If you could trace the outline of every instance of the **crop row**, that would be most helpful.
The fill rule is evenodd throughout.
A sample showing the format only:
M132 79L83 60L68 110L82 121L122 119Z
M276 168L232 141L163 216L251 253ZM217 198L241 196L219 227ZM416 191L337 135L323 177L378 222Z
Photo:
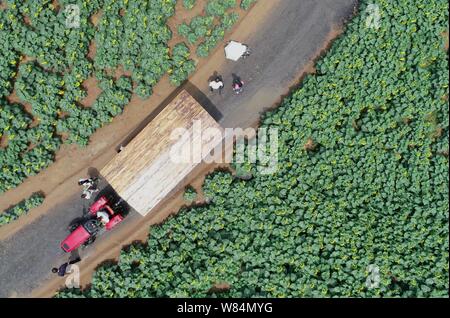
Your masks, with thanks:
M17 219L21 216L26 214L32 209L42 204L44 200L45 196L39 193L36 193L29 197L30 198L25 199L12 207L0 213L0 226L5 225Z
M206 14L194 17L189 23L184 22L179 25L177 30L179 35L183 36L189 44L198 44L196 51L197 56L202 57L207 57L211 52L224 37L227 30L231 29L233 25L239 20L239 14L232 11L237 5L237 0L228 0L224 1L214 0L209 0L206 5L205 10ZM255 0L250 1L242 0L241 3L241 8L248 10Z

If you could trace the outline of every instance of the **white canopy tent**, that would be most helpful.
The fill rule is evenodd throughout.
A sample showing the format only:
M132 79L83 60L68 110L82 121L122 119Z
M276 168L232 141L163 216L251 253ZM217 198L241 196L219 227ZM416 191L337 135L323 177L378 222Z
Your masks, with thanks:
M248 50L247 46L241 43L234 41L230 41L226 47L225 48L225 54L226 58L231 60L236 61Z

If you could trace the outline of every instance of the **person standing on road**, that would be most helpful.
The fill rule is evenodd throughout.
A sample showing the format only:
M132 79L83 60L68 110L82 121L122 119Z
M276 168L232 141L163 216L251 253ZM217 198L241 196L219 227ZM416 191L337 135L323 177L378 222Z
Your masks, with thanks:
M78 185L83 186L88 186L88 187L92 185L94 185L94 184L97 180L97 178L81 178L83 179L79 179L78 184Z
M232 73L232 79L233 77L232 86L233 91L235 94L239 94L242 93L243 89L244 83L238 75L234 73Z
M237 78L233 80L233 90L235 94L239 94L243 91L243 87L244 83L240 78Z
M209 85L211 92L214 92L214 90L218 90L220 95L222 94L222 90L224 86L224 84L221 76L217 76L214 80L209 83Z
M83 198L88 200L91 198L92 194L99 191L98 187L97 189L96 181L99 179L95 177L96 178L90 178L80 179L77 183L81 186L83 186L83 192L81 196Z

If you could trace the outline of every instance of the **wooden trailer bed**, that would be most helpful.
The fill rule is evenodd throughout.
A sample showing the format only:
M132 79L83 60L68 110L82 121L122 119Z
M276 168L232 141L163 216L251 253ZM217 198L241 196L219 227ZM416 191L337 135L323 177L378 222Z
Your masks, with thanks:
M172 191L200 162L192 158L183 162L174 162L171 153L180 153L189 149L194 138L200 146L192 151L203 160L202 154L207 154L220 144L217 139L212 141L203 140L193 131L199 132L198 121L201 121L201 131L203 132L209 128L219 129L223 134L223 130L219 125L189 93L183 91L169 104L120 152L100 171L101 175L128 204L142 215L146 215ZM189 133L182 138L173 138L172 133L175 128L185 128Z

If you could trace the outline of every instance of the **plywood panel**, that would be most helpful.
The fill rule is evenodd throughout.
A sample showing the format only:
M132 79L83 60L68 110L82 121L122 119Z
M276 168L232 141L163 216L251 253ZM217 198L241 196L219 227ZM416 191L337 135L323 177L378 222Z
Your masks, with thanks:
M169 104L119 153L101 170L101 174L121 197L132 207L141 214L145 215L176 187L199 163L198 159L202 159L201 154L207 154L220 143L220 139L207 141L198 134L200 128L199 123L203 132L211 127L223 131L220 126L189 93L183 91ZM171 152L179 153L190 149L192 142L197 142L198 149L193 149L197 158L181 162L174 162ZM175 128L183 128L188 132L183 138L171 139L171 134Z

